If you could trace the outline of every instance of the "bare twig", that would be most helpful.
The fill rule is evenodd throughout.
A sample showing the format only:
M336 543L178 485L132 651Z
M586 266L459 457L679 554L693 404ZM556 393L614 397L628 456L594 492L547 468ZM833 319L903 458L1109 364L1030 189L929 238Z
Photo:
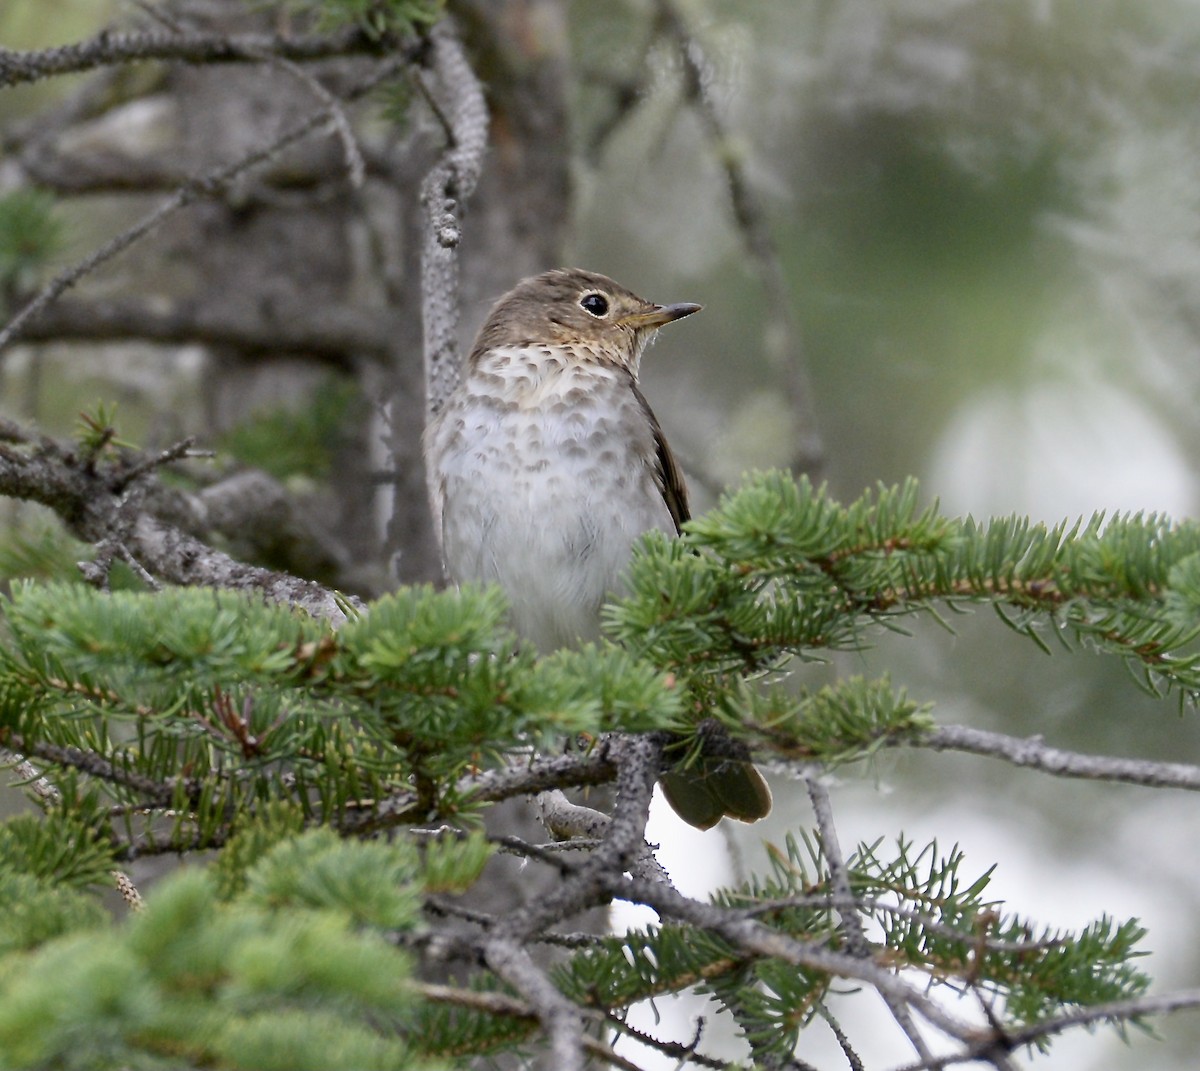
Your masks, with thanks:
M818 1011L822 1018L830 1028L842 1051L846 1058L851 1071L865 1071L865 1066L850 1042L839 1022L823 1003L818 1006Z
M348 176L352 187L357 190L364 185L366 168L358 141L342 103L311 73L297 63L285 58L264 53L262 59L289 74L308 88L326 108L342 146Z
M0 331L0 352L18 336L25 324L66 291L99 266L130 247L180 209L207 197L218 195L244 173L276 157L287 148L307 137L332 119L331 109L326 106L296 124L272 141L228 164L214 169L185 183L155 209L83 260L69 267L54 278ZM401 70L412 58L405 54L385 60L347 92L345 101L356 100Z
M272 307L266 315L250 316L237 304L213 308L186 302L136 297L109 298L63 297L24 325L21 336L28 341L83 340L87 341L138 340L160 343L201 343L213 346L230 346L251 354L299 351L341 370L351 370L346 354L381 358L387 354L391 335L385 322L364 316L360 310L349 311L335 307Z
M199 64L259 62L266 56L299 62L351 55L388 55L397 51L398 42L387 36L371 36L355 26L324 35L285 37L281 35L160 32L139 32L119 33L104 31L87 41L36 51L19 51L0 48L0 88L103 67L150 60L171 61Z
M993 1050L1002 1045L1000 1056L1006 1056L1009 1051L1061 1034L1072 1028L1087 1027L1104 1021L1129 1022L1148 1016L1162 1015L1185 1009L1200 1008L1200 987L1173 992L1078 1008L1065 1013L1009 1030L1003 1039L989 1036L972 1040L957 1051L897 1067L893 1071L939 1071L956 1065L982 1061L993 1062Z
M0 747L0 764L11 764L20 779L29 789L44 808L61 802L61 794L57 787L40 772L25 756L10 750L6 747ZM6 743L11 738L5 736Z
M1056 748L1045 744L1041 736L1022 738L960 725L940 727L888 741L895 746L917 746L937 751L950 750L1003 759L1015 765L1062 777L1116 782L1158 788L1175 788L1200 792L1200 766L1187 764L1091 755Z
M493 936L484 941L483 954L489 967L502 979L523 995L536 1015L549 1040L553 1066L562 1071L584 1071L585 1057L583 1011L561 993L516 938Z
M611 1028L634 1039L647 1047L652 1048L680 1062L679 1067L696 1066L713 1069L713 1071L724 1071L734 1066L729 1061L712 1058L699 1052L698 1047L701 1039L704 1020L699 1020L693 1039L688 1043L665 1041L631 1026L620 1017L610 1014L606 1019Z
M157 469L187 457L201 456L212 457L212 451L194 452L195 436L190 436L153 455L142 459L121 473L113 484L113 490L119 492Z

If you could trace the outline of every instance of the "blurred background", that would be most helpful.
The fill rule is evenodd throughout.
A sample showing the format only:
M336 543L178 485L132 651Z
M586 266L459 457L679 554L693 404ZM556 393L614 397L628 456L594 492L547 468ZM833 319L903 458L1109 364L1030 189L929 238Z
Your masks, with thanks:
M914 475L949 514L1023 513L1051 523L1103 510L1195 515L1198 463L1197 377L1200 373L1200 49L1200 5L1172 0L1120 2L844 0L827 3L706 4L702 35L713 63L713 91L765 209L788 283L825 458L820 474L844 501L873 485ZM843 846L898 836L963 848L971 877L999 860L990 888L1010 909L1053 925L1080 927L1103 914L1144 920L1150 970L1161 988L1194 985L1200 974L1199 802L1189 795L1057 780L980 758L886 753L868 766L837 771L834 792ZM696 497L752 468L789 464L797 431L763 329L771 314L726 205L723 176L696 123L671 111L676 83L664 69L660 94L583 172L572 255L667 300L700 300L706 311L662 340L644 364L645 390L688 469L708 473ZM951 619L954 636L931 622L914 622L915 642L877 634L873 650L834 659L828 673L889 673L916 698L934 702L934 717L1086 751L1195 762L1200 756L1196 711L1147 696L1120 664L1087 652L1047 657L984 609ZM1196 1067L1200 1024L1188 1013L1160 1024L1162 1043L1104 1033L1057 1039L1048 1064L1077 1071ZM727 867L761 865L762 843L811 818L802 788L779 777L776 813L764 825L723 830L732 842ZM657 831L685 874L706 851L666 812ZM874 1047L862 1047L867 1067L901 1063L904 1050L881 1007ZM820 1026L808 1032L799 1053L818 1067L838 1066L834 1040ZM581 54L598 57L614 43L593 14L591 30L576 34Z
M842 500L913 474L948 513L983 516L1017 511L1051 523L1101 510L1195 514L1200 446L1200 5L1193 0L755 0L698 0L673 6L704 51L700 92L723 129L707 129L658 3L576 3L494 5L536 12L561 61L568 145L564 206L542 217L553 257L529 268L571 263L606 272L653 301L702 301L704 313L668 331L643 363L643 386L688 474L697 513L747 470L776 466L808 469ZM1079 928L1103 914L1143 919L1158 988L1192 986L1200 979L1200 800L1178 793L1054 780L982 758L895 752L833 775L842 846L898 837L964 848L970 877L998 862L990 887L1008 909L1048 924ZM1042 734L1055 746L1118 755L1200 762L1196 711L1146 695L1120 664L1085 651L1048 657L983 609L951 618L954 634L929 621L912 621L913 639L877 635L872 649L805 670L805 678L887 671L939 720L1019 735ZM0 369L0 408L58 432L97 398L118 397L135 439L211 426L215 411L198 386L212 373L211 354L129 346L87 359L76 345L14 350ZM778 771L776 812L765 824L698 835L659 815L655 831L684 891L695 891L762 863L762 841L812 823L802 787ZM1079 1034L1057 1040L1047 1065L1078 1071L1195 1068L1200 1020L1187 1012L1157 1024L1162 1040ZM79 0L8 0L0 11L0 44L28 47L73 39L132 7ZM729 168L753 191L773 254L756 259L730 207ZM477 328L491 300L526 270L520 256L467 286L464 334ZM59 82L0 92L0 124L25 124L67 87ZM63 208L72 224L60 264L90 251L103 201ZM860 1052L869 1067L895 1066L909 1057L881 1008L878 1030ZM833 1038L816 1026L799 1053L816 1066L838 1066ZM228 449L242 423L246 406L220 430ZM0 190L23 179L0 164Z

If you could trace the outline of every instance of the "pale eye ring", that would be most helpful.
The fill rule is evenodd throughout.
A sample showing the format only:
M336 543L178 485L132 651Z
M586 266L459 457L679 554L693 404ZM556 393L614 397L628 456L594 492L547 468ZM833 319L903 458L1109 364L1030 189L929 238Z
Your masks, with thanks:
M582 308L591 315L597 318L604 318L608 313L610 308L608 299L602 294L597 292L588 292L581 297L579 303Z

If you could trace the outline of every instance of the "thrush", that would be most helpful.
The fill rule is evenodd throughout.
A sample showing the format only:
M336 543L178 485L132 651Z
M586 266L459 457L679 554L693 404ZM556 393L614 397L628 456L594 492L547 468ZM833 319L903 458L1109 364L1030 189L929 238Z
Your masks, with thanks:
M637 381L643 350L660 327L701 310L695 303L661 305L648 302L605 276L578 269L552 270L523 280L493 306L470 352L463 378L425 432L424 448L435 522L448 575L454 582L496 583L506 592L515 631L543 653L599 637L601 604L617 592L637 538L653 529L675 536L689 516L686 482ZM747 760L711 754L663 778L664 793L680 817L699 828L710 828L725 814L749 822L768 814L771 795L759 771Z

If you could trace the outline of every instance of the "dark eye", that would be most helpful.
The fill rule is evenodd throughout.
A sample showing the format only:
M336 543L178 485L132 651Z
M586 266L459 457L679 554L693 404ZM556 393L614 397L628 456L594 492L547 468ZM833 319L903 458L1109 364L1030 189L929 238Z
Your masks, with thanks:
M609 312L609 302L601 293L588 293L581 298L579 303L582 308L590 314L598 318L604 317Z

